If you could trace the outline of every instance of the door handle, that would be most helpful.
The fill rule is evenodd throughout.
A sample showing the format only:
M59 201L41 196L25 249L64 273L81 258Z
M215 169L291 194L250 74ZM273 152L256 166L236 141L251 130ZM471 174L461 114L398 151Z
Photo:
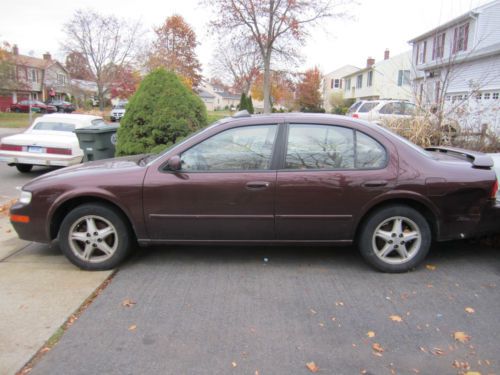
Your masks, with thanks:
M371 180L373 181L368 181L362 184L362 186L367 188L380 187L386 186L388 182L385 180Z
M251 181L246 184L246 188L249 190L262 190L268 188L270 185L270 183L265 181Z

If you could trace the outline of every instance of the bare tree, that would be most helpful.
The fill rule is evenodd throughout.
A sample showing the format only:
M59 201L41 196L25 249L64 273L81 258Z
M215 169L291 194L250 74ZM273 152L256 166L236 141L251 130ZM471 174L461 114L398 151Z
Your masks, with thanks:
M293 0L206 0L207 4L213 7L215 18L211 23L212 29L223 35L231 34L244 45L249 42L259 51L263 66L264 76L264 112L269 113L271 109L270 95L271 81L271 64L277 59L291 60L299 56L298 47L304 44L308 35L309 28L316 25L321 19L345 17L346 13L340 10L340 6L352 2L348 0L317 0L311 1L305 0L301 1Z
M252 85L262 69L262 65L259 51L251 45L242 45L232 39L227 42L219 44L215 51L212 62L212 71L216 76L220 77L227 82L231 82L233 91L236 92L248 94Z
M68 53L78 53L84 57L88 69L91 73L91 79L97 84L100 110L104 109L104 97L115 77L116 67L133 65L136 54L138 50L139 40L142 36L140 22L130 23L112 16L104 16L89 8L88 10L77 10L70 21L63 26L63 32L65 36L62 46L63 50Z

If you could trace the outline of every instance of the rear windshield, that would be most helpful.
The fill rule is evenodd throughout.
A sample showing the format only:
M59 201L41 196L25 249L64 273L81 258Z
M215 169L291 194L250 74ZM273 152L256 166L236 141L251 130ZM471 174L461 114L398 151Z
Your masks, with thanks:
M103 119L95 119L91 121L92 125L92 126L105 125L106 125L106 124Z
M358 110L358 112L363 113L369 112L371 110L379 104L379 102L366 102L368 103L364 103Z
M68 123L52 122L39 122L34 126L33 130L45 130L56 131L73 132L75 129L75 125L73 124Z

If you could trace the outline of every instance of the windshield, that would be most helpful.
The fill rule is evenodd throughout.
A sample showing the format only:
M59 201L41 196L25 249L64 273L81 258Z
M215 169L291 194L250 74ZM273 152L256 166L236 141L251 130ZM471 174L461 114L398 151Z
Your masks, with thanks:
M57 122L38 122L33 128L33 130L42 130L57 131L72 132L76 129L74 124Z

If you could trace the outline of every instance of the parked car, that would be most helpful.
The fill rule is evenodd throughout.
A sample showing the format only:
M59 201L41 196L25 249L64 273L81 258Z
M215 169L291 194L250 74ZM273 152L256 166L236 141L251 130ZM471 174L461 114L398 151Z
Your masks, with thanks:
M140 155L91 162L48 173L23 186L20 199L11 209L11 222L21 239L46 243L58 238L62 250L71 262L84 269L95 270L114 268L123 260L137 241L140 245L203 244L278 244L303 243L330 245L356 244L364 258L373 266L385 272L403 272L418 266L426 256L432 241L442 241L472 237L490 231L499 230L500 206L495 199L498 187L491 157L481 153L447 148L422 149L380 126L342 116L297 113L251 116L246 113L239 113L232 118L223 119L158 155Z
M53 113L57 111L56 107L52 105L43 103L43 102L35 100L23 100L10 106L10 110L13 112L29 112L30 107L30 103L32 111L44 113Z
M488 154L492 157L494 164L493 169L495 170L499 184L500 184L500 153L495 153L493 154ZM497 200L500 201L500 189L497 193Z
M55 100L48 102L47 105L51 105L57 108L57 112L64 113L71 113L75 111L76 109L75 105L69 102L61 100Z
M113 108L110 115L111 122L120 121L123 116L124 116L128 102L124 101L122 102L118 102Z
M84 152L80 149L78 140L74 132L75 129L97 124L104 123L102 117L87 115L65 114L51 114L42 116L36 119L32 125L23 133L5 137L0 140L0 161L6 162L10 166L16 166L19 172L25 173L30 171L34 165L53 166L57 166L62 167L71 165L81 163Z
M352 117L380 124L382 123L384 119L406 119L416 115L417 112L416 105L404 100L369 100L365 101L361 101L354 103L359 105L355 107L351 107L348 115Z

